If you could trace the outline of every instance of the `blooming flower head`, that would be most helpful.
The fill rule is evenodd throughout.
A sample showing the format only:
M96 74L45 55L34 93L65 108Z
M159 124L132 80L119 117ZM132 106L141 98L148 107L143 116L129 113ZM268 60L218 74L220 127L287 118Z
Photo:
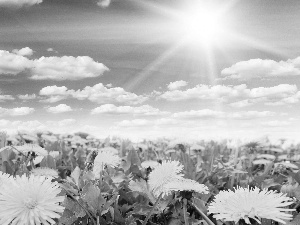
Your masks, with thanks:
M31 171L32 174L36 176L42 176L55 178L58 177L58 172L55 170L50 168L44 167L38 167L40 168L36 168Z
M14 179L8 174L4 173L0 171L0 190L2 186L6 184L12 180Z
M208 192L208 187L193 180L189 179L177 179L175 180L170 182L165 185L164 188L166 192L166 193L170 193L173 191L192 191L200 193L207 194Z
M27 154L29 152L33 152L37 155L40 156L47 156L48 154L47 150L46 150L38 145L34 144L25 144L21 146L15 146L15 147L18 151L24 153L22 154Z
M261 190L256 187L254 189L244 188L239 187L233 191L230 190L226 191L222 191L217 195L215 197L214 201L209 205L208 210L210 214L213 213L215 218L227 221L233 221L237 223L240 219L244 219L247 224L251 224L249 218L253 219L260 223L259 219L264 218L273 220L285 224L285 220L292 220L292 215L285 212L291 211L295 211L292 209L284 208L292 204L292 199L281 193L277 193L274 191L269 191L266 189Z
M179 179L182 179L183 175L182 173L181 173L183 169L183 165L178 161L163 161L162 164L157 165L153 171L149 174L149 178L148 182L150 190L152 191L155 196L159 196L162 193L163 196L168 194L170 190L165 188L165 185L172 181L175 181Z
M60 205L64 200L65 196L58 196L61 190L57 182L51 182L51 179L40 176L32 176L28 177L24 176L17 177L8 185L3 185L0 191L0 225L25 225L56 224L53 218L59 218L61 217L60 213L64 212L64 207Z
M94 161L93 173L94 173L96 178L100 178L100 173L103 169L105 165L107 165L113 167L117 167L121 162L121 158L117 155L114 154L114 153L106 151L102 152L103 151L99 151Z

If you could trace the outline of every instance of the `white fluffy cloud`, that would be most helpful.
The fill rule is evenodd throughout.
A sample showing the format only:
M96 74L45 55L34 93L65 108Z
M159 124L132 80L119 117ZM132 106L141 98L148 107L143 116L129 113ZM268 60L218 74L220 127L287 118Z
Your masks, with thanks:
M100 105L102 106L96 108L91 111L91 114L125 114L142 115L149 116L164 115L168 114L168 112L160 111L160 110L149 105L143 105L138 107L126 106L116 106L113 104L107 104L103 105Z
M109 69L101 63L95 61L91 58L87 56L81 56L75 57L71 56L53 57L43 57L36 59L31 60L26 57L32 54L33 50L27 47L19 50L16 49L11 53L7 51L0 50L0 74L5 74L16 75L22 72L27 72L31 75L30 79L40 80L44 80L48 79L55 80L78 80L86 78L102 76L101 75Z
M176 90L181 88L187 85L188 83L186 81L180 80L181 81L170 82L167 87L168 87L168 89L172 91L172 90Z
M97 5L103 8L107 8L111 3L111 0L98 0Z
M195 99L206 100L216 100L226 102L233 101L227 104L233 107L244 107L252 105L256 103L262 102L267 105L269 104L272 105L273 103L277 104L290 103L294 103L298 101L300 94L296 85L285 84L281 84L276 86L270 87L247 88L247 84L243 84L235 86L214 85L216 86L202 85L198 85L192 88L184 90L177 90L167 91L161 94L160 92L158 95L158 99L164 99L170 101L175 101Z
M65 104L60 104L54 107L49 107L46 109L48 112L58 114L56 113L61 113L73 111L71 107Z
M143 119L137 119L133 120L124 120L117 124L117 126L122 127L140 127L149 126L153 124L151 121Z
M217 99L237 97L245 95L247 90L247 86L244 84L236 86L234 86L214 85L216 86L204 85L198 85L193 88L192 88L185 90L174 90L165 92L158 97L170 101L176 101L194 99Z
M20 107L14 108L8 109L10 108L4 108L0 107L0 116L20 116L27 115L34 112L35 111L34 108L26 107Z
M270 117L275 115L275 113L268 111L245 111L229 113L220 111L216 111L208 109L205 109L201 110L194 110L175 113L171 116L176 119L186 119L190 120L199 119L227 119L244 120L255 119L257 118Z
M33 54L33 50L28 47L26 47L21 49L17 50L19 49L14 49L12 52L18 55L23 56L31 56Z
M93 102L100 103L98 104L115 103L138 104L142 103L148 99L148 97L143 95L137 95L130 92L126 92L123 88L119 87L112 88L106 87L101 83L91 86L87 86L82 90L78 90L76 91L72 89L68 89L64 86L60 87L54 86L47 86L40 90L40 94L49 97L49 98L43 101L49 102L53 102L57 101L71 97L81 100L85 100L87 99Z
M31 6L33 5L42 3L43 0L0 0L0 7L19 7L17 8L21 7L26 6Z
M11 53L7 51L0 50L0 74L8 74L15 75L32 67L33 64L32 63L29 59L23 56L12 53Z
M251 59L247 61L242 61L235 64L230 67L226 68L221 71L222 76L235 79L242 79L247 80L247 79L263 77L277 77L296 76L300 76L300 56L294 59L290 59L286 61L280 61L278 62L273 60L255 59Z
M18 95L18 98L22 100L29 100L36 99L37 96L34 94L27 94L23 95Z
M9 95L0 95L0 102L3 102L9 100L14 100L15 98L13 96Z
M32 76L31 77L32 79L41 80L49 79L56 80L77 80L85 78L93 77L97 77L103 74L103 73L109 69L101 63L96 62L91 58L87 56L80 56L76 57L70 56L64 56L60 57L42 57L38 59L33 61L35 66L31 69Z

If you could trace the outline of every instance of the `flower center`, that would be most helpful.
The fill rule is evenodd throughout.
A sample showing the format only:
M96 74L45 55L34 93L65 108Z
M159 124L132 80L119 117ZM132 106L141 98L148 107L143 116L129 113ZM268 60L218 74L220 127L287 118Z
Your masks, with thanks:
M34 209L36 207L37 203L37 201L29 197L30 198L27 198L23 201L25 206L29 209Z

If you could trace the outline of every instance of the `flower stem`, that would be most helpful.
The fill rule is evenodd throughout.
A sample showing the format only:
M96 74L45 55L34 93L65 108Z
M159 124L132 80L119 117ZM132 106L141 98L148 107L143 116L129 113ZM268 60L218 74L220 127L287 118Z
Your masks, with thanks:
M162 192L157 199L153 207L147 216L142 225L146 225L153 212L158 204L158 203L162 196Z
M185 225L189 225L187 215L187 199L184 198L183 201L183 212Z
M190 200L189 202L199 213L209 225L215 225L201 210L192 202Z

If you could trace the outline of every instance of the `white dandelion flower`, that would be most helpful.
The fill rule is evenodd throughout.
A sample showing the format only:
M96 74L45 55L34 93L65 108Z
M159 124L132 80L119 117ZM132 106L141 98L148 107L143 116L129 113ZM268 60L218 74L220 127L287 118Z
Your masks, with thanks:
M21 146L14 146L18 151L24 153L22 154L27 154L29 152L34 152L36 155L41 156L46 156L48 155L48 151L38 145L34 144L25 144Z
M55 170L50 168L44 167L40 167L36 168L32 170L31 171L32 174L36 176L41 176L50 177L57 178L58 176L58 172Z
M149 174L149 178L148 182L150 190L151 190L156 197L160 195L162 192L162 196L169 194L169 190L165 188L165 185L169 183L178 179L182 179L183 178L183 174L181 173L183 169L183 165L178 161L163 161L162 164L157 165L153 171Z
M121 158L117 155L114 154L114 153L106 151L102 152L103 151L99 151L94 161L93 173L95 174L95 178L99 179L100 177L100 173L106 165L110 166L111 167L117 167L121 162Z
M292 215L285 212L294 211L293 209L284 208L294 203L291 198L282 193L277 193L274 191L269 191L266 189L261 190L256 187L254 189L244 188L239 187L233 191L230 190L226 191L222 191L217 195L215 197L214 201L208 206L208 210L210 214L214 214L214 218L226 221L233 221L237 223L240 219L244 219L247 224L251 224L249 218L253 219L260 223L261 218L269 219L285 224L285 220L292 220Z
M33 176L27 177L24 175L20 177L16 177L9 185L3 185L0 191L0 224L3 225L42 225L56 224L55 218L60 218L65 208L59 204L64 201L65 196L57 196L60 194L61 190L57 182L51 182L51 179L40 176Z
M208 194L208 187L195 181L196 180L186 179L177 179L168 183L164 186L165 192L169 194L173 191L192 191L205 194Z
M142 161L141 166L144 168L149 168L149 167L153 169L160 164L156 161L152 160L148 160L143 162Z
M12 180L13 180L13 176L12 178L9 174L5 173L4 173L0 171L0 190L2 186L8 183Z

